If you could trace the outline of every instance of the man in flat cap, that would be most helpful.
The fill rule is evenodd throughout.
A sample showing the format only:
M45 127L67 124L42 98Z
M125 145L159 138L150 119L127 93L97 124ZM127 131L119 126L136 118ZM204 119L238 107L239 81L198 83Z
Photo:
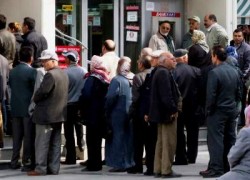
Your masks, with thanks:
M81 124L77 121L78 117L79 107L79 99L84 82L84 78L83 78L87 71L86 69L78 65L79 56L78 52L77 52L73 50L71 51L64 52L61 54L65 57L65 61L68 67L65 70L66 74L68 75L69 81L68 95L67 112L67 121L64 122L64 133L66 141L66 158L64 162L61 163L64 164L76 164L76 151L75 144L74 131L75 129L77 140L77 144L80 151L81 152L83 152L83 128Z
M173 54L176 59L177 65L174 70L174 74L175 80L178 85L181 94L183 99L182 102L182 110L183 111L179 112L177 123L177 144L175 160L174 165L185 165L189 163L192 164L196 162L196 160L198 149L198 135L199 127L198 120L195 115L195 113L198 107L198 93L199 91L201 74L200 69L194 67L187 64L188 60L188 51L184 49L177 49ZM187 143L186 138L184 132L184 127L186 128L187 134Z
M193 42L192 44L192 39L193 31L195 30L199 30L200 28L200 18L198 16L194 16L189 18L188 17L189 25L189 30L183 37L182 44L182 48L187 49L188 49L192 46Z
M60 167L61 147L61 127L66 118L67 103L68 95L68 77L63 70L58 67L58 58L57 54L53 51L47 50L42 51L40 59L43 66L47 72L44 77L42 82L39 88L35 93L33 99L36 104L32 119L36 126L35 151L36 163L36 167L34 171L27 172L29 176L37 176L49 174L58 175Z

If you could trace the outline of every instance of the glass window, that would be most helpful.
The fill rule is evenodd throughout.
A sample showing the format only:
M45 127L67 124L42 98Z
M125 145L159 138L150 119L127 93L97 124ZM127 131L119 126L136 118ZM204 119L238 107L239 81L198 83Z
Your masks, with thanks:
M102 51L102 46L103 42L107 39L113 39L114 37L113 26L114 28L113 19L113 11L114 7L113 0L89 0L88 3L88 55L88 60L89 58L90 60L93 55L100 55Z

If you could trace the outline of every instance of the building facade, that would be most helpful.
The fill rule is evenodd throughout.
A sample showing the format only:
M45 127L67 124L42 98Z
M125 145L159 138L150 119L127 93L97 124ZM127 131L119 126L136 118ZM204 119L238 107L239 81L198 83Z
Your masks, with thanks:
M99 55L101 52L101 45L105 39L113 39L117 45L116 51L119 56L125 55L131 57L134 63L136 62L141 48L148 46L149 39L158 29L159 21L168 20L172 23L173 28L172 32L177 48L180 46L183 34L188 30L188 23L187 18L191 16L196 15L201 18L201 29L204 30L203 21L204 14L212 13L217 16L219 24L225 27L228 33L230 38L232 38L232 32L237 26L237 1L233 0L167 0L34 0L0 0L0 13L5 15L9 22L16 21L22 23L24 17L29 16L34 18L37 22L36 29L44 35L48 41L50 48L55 48L55 36L62 36L55 33L56 21L61 16L61 21L62 30L58 24L56 27L66 34L82 42L87 49L83 47L82 56L82 65L87 66L87 59L90 59L92 55ZM65 46L76 44L74 40L68 40ZM67 40L61 39L65 42Z

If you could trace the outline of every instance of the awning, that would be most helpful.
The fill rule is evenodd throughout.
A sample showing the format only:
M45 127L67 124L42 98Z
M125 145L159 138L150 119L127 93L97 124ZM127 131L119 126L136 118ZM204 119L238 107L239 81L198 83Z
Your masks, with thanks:
M238 24L250 24L250 0L237 0L237 18Z

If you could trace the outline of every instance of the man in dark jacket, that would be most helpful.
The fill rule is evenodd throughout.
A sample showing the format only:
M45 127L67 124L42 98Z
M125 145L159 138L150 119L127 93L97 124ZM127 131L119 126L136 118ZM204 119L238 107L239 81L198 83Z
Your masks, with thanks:
M20 63L14 68L10 71L9 83L11 90L11 103L10 101L11 109L11 114L13 118L12 122L13 132L13 152L11 162L11 168L16 169L20 167L20 164L18 163L20 156L20 150L23 143L23 149L22 162L23 166L22 171L31 170L35 164L33 155L34 149L34 141L33 124L29 115L28 110L31 100L33 94L36 77L36 70L29 65L32 63L33 51L31 47L22 47L20 51Z
M5 16L2 14L0 14L0 54L3 55L8 61L10 65L13 61L15 57L15 36L10 32L6 29L6 24L7 20Z
M240 29L235 29L233 33L233 41L231 41L231 45L235 47L238 55L238 61L239 67L243 74L243 77L245 83L249 78L250 74L250 45L245 42L244 37L243 31ZM243 86L243 90L242 105L242 110L241 112L239 124L243 126L244 126L245 122L244 110L245 108L247 93L247 89L248 87ZM249 101L248 104L250 103Z
M230 149L234 144L236 139L236 122L235 120L239 112L238 113L237 103L241 97L240 82L239 74L235 68L225 62L227 55L225 49L220 46L215 46L212 50L212 62L216 67L208 73L207 90L206 102L207 120L207 126L208 134L207 138L208 144L208 148L210 159L208 166L208 170L200 173L204 178L218 177L222 175L229 170L229 165L227 160L227 156Z
M59 173L60 166L61 146L61 130L62 122L65 121L66 115L67 104L68 94L68 77L65 72L58 67L58 58L56 53L45 49L42 53L40 58L44 67L47 72L39 88L35 93L34 97L34 101L36 105L33 115L33 121L36 125L36 138L35 142L36 167L34 171L27 172L31 176L36 176L49 174L53 174L55 175Z
M41 55L41 52L46 49L47 49L48 45L47 46L47 41L43 35L36 32L35 27L35 20L29 17L25 17L23 23L22 28L23 34L22 39L23 37L23 42L21 46L21 47L26 46L30 46L32 47L34 51L34 56L33 54L34 59L32 65L34 68L40 67L40 63L38 59Z
M150 102L149 121L158 123L158 130L156 147L155 152L154 168L154 172L156 177L170 178L175 177L179 177L182 175L174 173L172 169L172 165L174 158L176 148L177 120L178 102L179 96L177 87L170 70L174 69L176 65L175 59L172 54L168 52L165 52L160 55L158 62L158 66L153 77L151 95Z
M198 93L200 88L201 74L200 69L194 67L187 64L188 58L188 51L184 49L177 49L173 54L176 59L177 65L174 71L174 76L179 88L181 94L183 99L182 104L182 111L178 113L177 128L177 144L175 160L174 165L185 165L189 163L195 163L198 151L198 143L199 125L198 120L195 116L195 112L197 111L198 105ZM185 126L187 133L187 143L186 138L184 131ZM187 145L187 150L186 148Z

